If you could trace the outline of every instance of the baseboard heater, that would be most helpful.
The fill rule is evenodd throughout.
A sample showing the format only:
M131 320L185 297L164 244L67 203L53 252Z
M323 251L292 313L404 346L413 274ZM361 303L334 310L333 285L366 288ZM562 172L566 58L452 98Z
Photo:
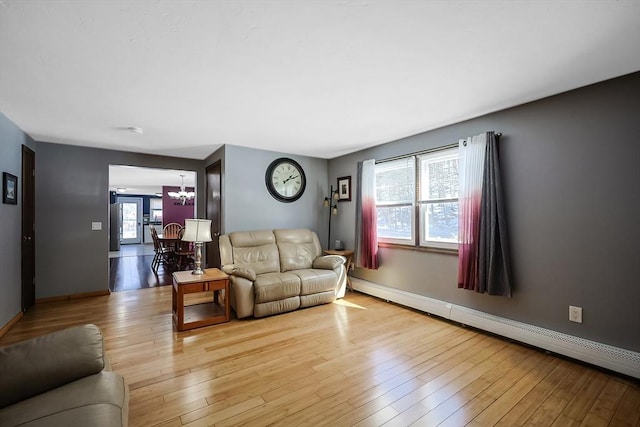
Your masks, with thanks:
M489 332L597 366L616 372L636 378L640 378L640 353L596 342L555 331L504 318L431 298L392 288L356 278L351 278L354 290L425 312L453 321Z

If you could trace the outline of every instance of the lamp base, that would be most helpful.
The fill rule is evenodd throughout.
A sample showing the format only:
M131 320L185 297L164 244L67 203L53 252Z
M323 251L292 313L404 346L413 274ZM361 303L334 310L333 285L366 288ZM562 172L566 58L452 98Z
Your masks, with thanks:
M195 268L192 272L193 275L203 275L204 273L203 269L201 267L201 254L202 242L195 242Z

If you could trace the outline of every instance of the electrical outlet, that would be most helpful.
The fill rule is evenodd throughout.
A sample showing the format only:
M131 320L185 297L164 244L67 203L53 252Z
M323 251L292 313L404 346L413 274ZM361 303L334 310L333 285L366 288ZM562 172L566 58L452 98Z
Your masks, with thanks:
M578 323L582 323L582 307L572 306L570 304L569 309L569 319L570 321Z

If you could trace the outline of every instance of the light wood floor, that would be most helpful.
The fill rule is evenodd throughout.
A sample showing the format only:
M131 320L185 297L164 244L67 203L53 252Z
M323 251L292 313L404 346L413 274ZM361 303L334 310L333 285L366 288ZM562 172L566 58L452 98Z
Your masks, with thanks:
M174 332L170 314L170 286L115 293L107 296L35 305L0 341L0 346L75 324L94 323L101 327L114 370L124 375L130 387L130 426L223 426L244 425L311 426L387 426L459 426L526 425L559 426L583 425L640 426L640 387L632 381L566 360L357 293L350 293L343 301L262 319L241 320L181 333Z

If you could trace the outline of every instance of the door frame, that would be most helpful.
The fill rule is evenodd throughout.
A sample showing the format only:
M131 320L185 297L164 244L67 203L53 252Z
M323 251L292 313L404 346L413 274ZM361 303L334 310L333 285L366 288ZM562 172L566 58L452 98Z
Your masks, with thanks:
M139 197L122 197L118 196L116 200L119 206L118 210L119 232L118 237L121 245L126 244L139 244L143 243L143 239L142 235L143 231L143 198ZM137 239L123 239L122 234L122 226L123 228L122 219L122 203L135 203L137 206L137 224L136 228L137 232Z
M221 266L219 247L219 237L221 233L222 203L222 198L223 194L222 187L222 182L221 159L206 167L205 176L205 187L206 195L205 202L206 218L212 221L211 228L212 242L207 243L206 248L206 265L210 268L220 268ZM210 185L213 179L214 185Z
M26 146L22 144L22 181L21 204L22 209L21 220L22 235L21 244L21 308L24 313L35 303L36 285L35 280L35 247L36 243L35 239L36 235L35 230L35 152Z

